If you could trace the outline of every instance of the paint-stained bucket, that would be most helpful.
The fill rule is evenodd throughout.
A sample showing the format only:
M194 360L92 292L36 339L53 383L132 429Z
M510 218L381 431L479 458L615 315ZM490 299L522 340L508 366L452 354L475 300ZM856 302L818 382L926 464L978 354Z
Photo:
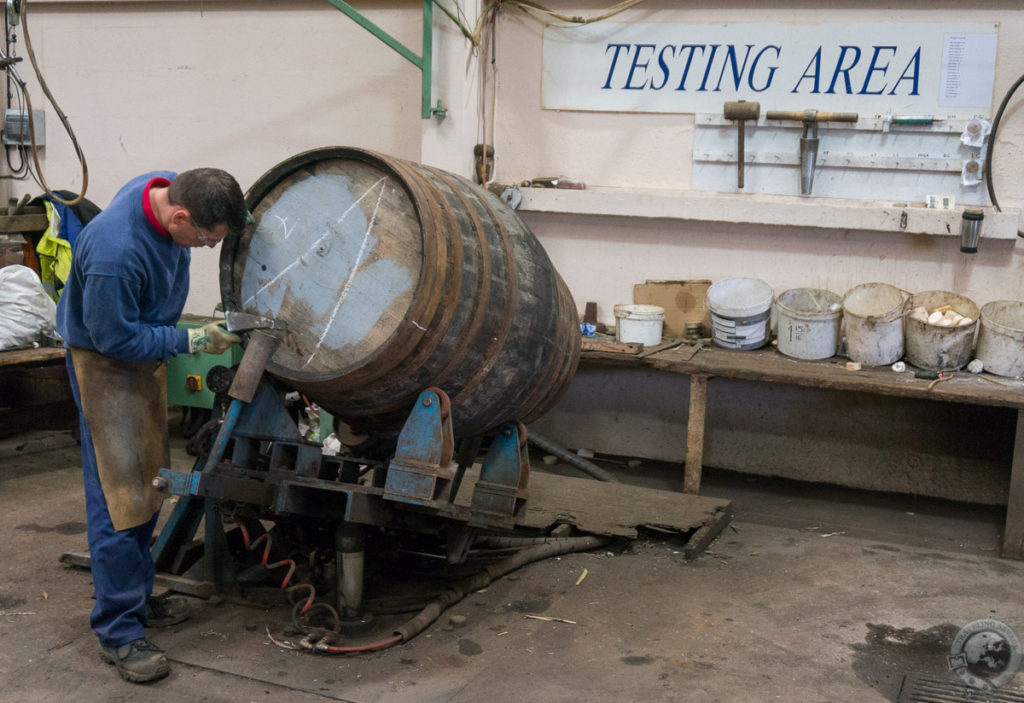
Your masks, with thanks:
M711 285L706 294L707 306L711 313L712 339L718 345L730 349L752 350L764 346L768 340L772 304L774 293L773 288L761 279L738 277L720 280Z
M776 301L777 341L779 351L788 356L806 360L824 359L836 355L842 315L842 300L840 296L830 291L812 288L796 288L781 293Z
M975 356L983 362L984 370L1000 376L1017 377L1024 376L1024 302L1003 300L989 302L982 307L980 313L980 328Z
M876 366L892 364L904 355L904 317L910 296L908 292L885 283L866 283L854 287L847 292L843 300L843 310L846 329L847 353L851 360L869 366Z
M661 342L665 312L664 308L656 305L630 304L614 305L614 314L616 318L616 338L619 343L641 343L648 347L657 345Z
M975 303L962 295L946 291L926 291L914 295L908 307L913 311L922 306L928 314L947 306L960 315L971 320L968 324L942 326L918 319L912 314L908 316L905 322L906 357L911 364L924 370L945 372L960 370L970 361L973 344L978 325L979 310Z

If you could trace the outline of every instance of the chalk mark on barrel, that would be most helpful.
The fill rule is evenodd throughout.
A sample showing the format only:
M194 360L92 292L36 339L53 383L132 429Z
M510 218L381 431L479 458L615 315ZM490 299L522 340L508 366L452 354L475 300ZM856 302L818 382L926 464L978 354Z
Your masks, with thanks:
M309 365L322 345L333 324L339 310L350 290L354 279L367 252L368 246L371 240L371 235L382 199L386 189L385 178L381 178L369 190L380 184L380 189L377 200L357 256L341 290L338 299L324 328L311 354L303 365L303 369Z
M302 262L303 257L315 250L327 237L333 233L334 229L330 228L316 240L294 261L288 265L268 282L257 290L245 301L244 306L247 307L254 303L257 296L272 286L293 268ZM334 224L341 224L352 210L379 185L387 179L383 176L354 201L336 220ZM286 240L289 234L286 229ZM380 200L378 198L378 208ZM285 220L281 220L283 225ZM384 192L382 187L381 194Z
M279 215L275 215L276 219L278 219L281 223L284 236L284 239L287 240L295 230L296 225L292 226L291 230L288 229L288 223L287 218L284 218Z

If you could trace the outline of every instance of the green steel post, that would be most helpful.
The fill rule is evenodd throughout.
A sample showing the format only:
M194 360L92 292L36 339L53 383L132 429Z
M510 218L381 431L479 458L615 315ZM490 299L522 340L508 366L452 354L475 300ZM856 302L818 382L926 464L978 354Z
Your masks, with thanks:
M432 16L433 0L423 0L422 61L421 69L422 77L421 100L421 119L429 119L432 114L431 98L432 92Z

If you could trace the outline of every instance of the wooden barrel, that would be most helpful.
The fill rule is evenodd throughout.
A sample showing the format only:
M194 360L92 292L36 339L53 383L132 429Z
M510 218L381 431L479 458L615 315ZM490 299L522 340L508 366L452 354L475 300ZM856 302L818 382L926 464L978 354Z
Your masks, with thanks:
M459 436L479 435L511 419L528 423L550 408L568 387L579 361L580 335L575 303L535 236L504 202L456 174L355 148L333 147L304 152L273 167L252 186L245 199L258 224L223 242L220 263L222 293L225 309L275 317L289 325L285 338L272 357L269 371L359 431L393 432L401 426L420 391L439 386L451 397L454 432Z

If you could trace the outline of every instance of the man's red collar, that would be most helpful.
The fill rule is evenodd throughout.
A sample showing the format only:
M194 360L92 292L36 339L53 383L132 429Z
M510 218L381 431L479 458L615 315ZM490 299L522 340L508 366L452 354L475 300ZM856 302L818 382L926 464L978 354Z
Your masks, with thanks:
M153 209L150 198L150 189L153 187L167 187L171 184L167 178L161 177L154 177L145 186L142 198L143 209L147 219L154 229L164 236L169 237L170 233L166 229L158 220Z

